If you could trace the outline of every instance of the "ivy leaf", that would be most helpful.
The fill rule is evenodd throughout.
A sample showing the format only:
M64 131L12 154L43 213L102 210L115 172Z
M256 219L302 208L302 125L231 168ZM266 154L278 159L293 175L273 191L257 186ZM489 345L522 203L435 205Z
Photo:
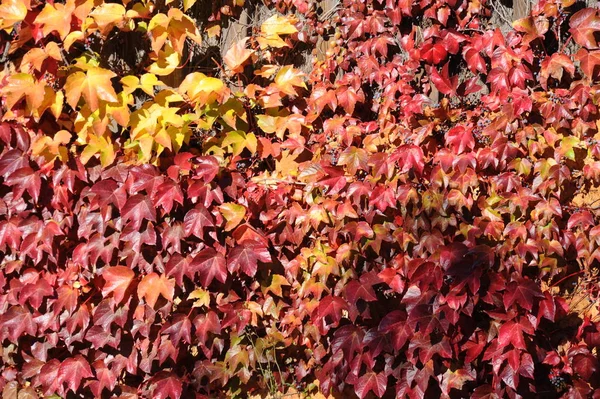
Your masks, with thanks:
M454 371L447 369L445 373L441 377L441 382L440 387L444 395L450 395L450 391L453 389L460 391L462 390L465 383L469 381L475 381L476 375L473 369L467 364L464 368L458 369Z
M42 32L44 36L48 36L51 32L56 31L63 42L71 30L71 23L73 11L75 10L75 0L67 0L65 4L57 3L46 3L42 11L38 15L35 20L34 23L42 26Z
M99 108L100 101L115 103L119 100L111 82L111 79L117 76L114 72L98 67L90 67L86 72L78 71L68 76L65 86L65 91L68 104L74 109L76 109L81 95L92 112Z
M36 323L34 321L31 313L25 308L21 306L12 306L0 316L0 336L3 339L7 337L13 343L17 344L19 338L25 333L32 336L35 336L37 329Z
M6 178L5 183L7 185L13 187L13 191L15 198L20 198L25 190L37 204L40 193L41 185L41 176L28 166L22 168L18 169Z
M239 130L235 130L227 133L222 143L222 147L227 147L231 146L232 150L232 155L235 156L240 155L242 151L246 148L250 151L251 154L255 154L257 149L258 142L256 136L252 133L247 133Z
M161 372L154 378L155 383L155 387L153 391L153 397L157 399L164 399L168 398L175 399L179 399L182 394L182 383L180 379L175 375L171 373Z
M535 298L544 298L544 297L539 286L529 279L523 278L516 281L512 281L508 284L507 289L503 296L503 302L506 309L509 309L512 305L516 303L524 309L530 311L532 310Z
M535 39L543 37L548 30L549 26L549 20L544 16L528 16L530 17L523 18L513 22L513 28L518 32L524 33L522 40L523 44L528 44Z
M209 211L201 205L198 205L197 207L187 212L184 218L184 229L186 237L193 235L201 239L204 235L204 229L207 227L213 227L214 225L213 218Z
M76 392L81 384L81 380L85 378L91 378L93 375L89 364L83 356L79 355L67 359L62 362L58 371L57 378L60 385L66 382L67 386L71 391Z
M296 21L288 16L281 16L277 14L274 14L261 24L261 35L257 39L260 45L263 50L269 47L280 48L288 46L281 36L297 33L298 31L294 25Z
M150 220L148 221L156 222L156 211L152 203L148 197L141 194L136 194L128 199L122 210L122 216L125 221L131 221L134 229L136 230L140 228L143 219Z
M231 73L235 74L243 72L243 66L246 62L254 53L254 51L246 48L246 44L249 38L247 37L241 40L237 41L226 53L223 60Z
M244 218L246 214L246 208L242 205L237 204L233 203L226 203L219 206L219 210L227 222L225 226L225 231L230 231L234 229Z
M153 272L143 277L138 286L138 298L140 299L144 298L146 302L150 307L154 307L154 306L160 294L169 301L173 301L175 281L168 278L164 275L159 276L158 274Z
M580 63L581 69L589 78L593 79L599 75L596 69L599 64L600 66L600 50L589 51L582 48L576 53L575 57Z
M326 335L330 328L334 328L338 326L345 312L348 312L348 305L344 299L336 296L328 295L321 299L312 314L312 319L322 335Z
M134 277L135 273L130 268L122 266L116 266L114 267L108 267L103 271L102 276L106 282L102 290L103 297L105 297L112 292L116 303L120 303L123 299L126 291Z
M126 10L123 5L116 3L104 3L97 7L89 14L94 20L102 36L106 36L115 25L119 25L125 18Z
M227 267L225 257L220 253L211 248L206 248L196 255L190 264L193 269L198 271L200 282L204 287L208 287L215 277L220 283L225 283L227 276Z
M359 378L357 383L354 388L357 395L360 399L364 399L371 390L377 397L382 397L385 393L387 386L387 378L384 373L376 373L372 371L364 374Z
M227 258L227 267L231 274L239 270L251 277L252 277L256 274L258 261L266 263L271 262L271 256L267 248L258 243L247 242L242 245L237 246L230 251Z
M291 96L295 96L298 94L295 88L296 87L307 89L306 85L304 81L304 73L296 69L291 65L286 65L280 69L275 77L274 81L277 88L282 92L286 94Z
M12 30L14 25L23 21L27 14L27 8L22 1L16 0L3 0L0 6L0 28L10 33Z
M584 8L571 16L569 20L570 31L576 43L589 49L598 48L595 36L594 37L595 32L600 31L600 19L597 15L597 10L594 8Z
M429 73L431 80L440 93L444 94L448 96L455 96L458 83L458 76L449 77L449 61L443 67L440 75L435 67L431 67L429 70Z

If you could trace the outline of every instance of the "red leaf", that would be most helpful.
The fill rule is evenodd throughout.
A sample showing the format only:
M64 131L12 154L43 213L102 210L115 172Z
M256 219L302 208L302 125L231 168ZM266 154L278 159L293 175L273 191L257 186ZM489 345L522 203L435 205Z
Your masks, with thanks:
M2 339L8 337L10 341L16 344L19 338L25 333L32 336L36 335L37 327L30 312L25 308L21 306L11 306L5 313L0 316L0 331Z
M184 229L186 237L193 235L199 238L203 238L204 232L204 228L214 226L213 218L209 211L205 208L200 205L195 208L187 212L184 218Z
M123 186L120 187L113 179L106 179L97 183L91 188L91 192L95 195L93 203L97 203L99 207L103 208L109 204L115 205L118 210L121 211L127 200L127 194Z
M440 93L450 96L455 96L458 83L458 76L449 77L449 63L446 63L442 69L441 74L439 74L436 68L432 67L429 70L429 75L431 80Z
M227 267L230 273L234 273L239 270L251 277L255 276L257 269L257 262L259 261L266 263L271 262L271 256L267 248L258 243L252 242L246 242L245 244L237 246L230 251L227 258Z
M446 133L445 138L446 144L451 147L454 153L458 155L462 153L468 149L473 149L475 145L475 141L473 135L470 130L464 127L459 125L452 128Z
M187 257L183 257L178 253L174 253L169 259L169 260L165 266L165 272L168 277L174 277L176 282L178 286L183 286L183 276L186 275L192 279L193 279L193 271L190 267L190 265Z
M200 281L204 287L208 287L215 277L222 283L225 283L227 276L227 267L225 257L220 253L211 248L206 248L196 255L191 263L191 267L198 272Z
M155 208L156 207L161 206L167 213L172 211L174 201L182 205L184 200L183 197L183 193L179 185L170 179L166 179L157 189L156 194L153 198Z
M572 15L569 21L570 31L576 43L589 49L598 48L594 33L600 30L600 19L597 15L597 10L594 8L585 8Z
M519 324L512 321L508 321L501 326L499 330L498 343L500 346L504 347L511 344L518 349L526 349L522 328Z
M371 391L378 397L382 397L385 393L387 386L387 377L382 373L376 373L371 371L362 375L355 386L355 391L358 397L362 399L367 396L368 392Z
M81 384L81 380L85 378L91 378L93 375L88 362L80 355L76 355L75 357L66 359L62 362L58 371L57 378L60 384L66 383L68 388L75 393Z
M522 278L517 281L512 281L508 284L507 289L503 296L504 307L508 310L512 305L516 303L524 309L531 311L532 310L535 298L544 298L540 288L536 283L526 278Z
M91 381L86 384L97 398L101 397L102 391L106 388L109 392L113 390L116 385L117 380L117 376L108 368L106 366L102 360L99 360L93 363L94 370L97 380Z
M338 326L343 316L344 312L348 310L348 305L342 298L330 295L323 298L319 301L319 304L312 313L312 317L321 334L326 334L330 328Z
M29 167L27 166L17 170L8 176L5 181L6 185L13 187L13 192L16 199L20 198L25 190L26 190L36 204L37 203L41 187L41 180L39 174Z
M180 379L175 375L171 373L161 372L153 379L155 382L155 387L153 391L153 398L158 399L164 399L168 398L175 399L179 399L182 394L182 383Z
M122 210L122 216L125 221L132 221L134 231L140 228L143 219L150 220L148 221L156 222L156 211L152 203L148 197L140 194L136 194L128 199Z
M103 297L105 297L112 292L116 303L120 303L123 299L126 291L135 275L133 271L130 268L122 266L116 266L114 267L109 267L104 269L102 276L106 282L102 290Z

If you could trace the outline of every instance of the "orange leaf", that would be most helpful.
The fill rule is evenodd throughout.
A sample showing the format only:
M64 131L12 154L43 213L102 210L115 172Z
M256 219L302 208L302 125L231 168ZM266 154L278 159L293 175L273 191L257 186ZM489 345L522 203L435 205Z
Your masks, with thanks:
M254 52L254 51L246 48L246 45L248 38L246 37L233 45L227 52L224 57L224 61L226 65L232 73L239 73L243 72L243 65Z
M74 0L67 0L66 4L55 3L54 5L47 3L44 8L36 18L34 23L38 25L42 25L42 33L46 36L55 30L63 41L71 30L71 23L72 15L75 9L75 5Z
M94 20L100 32L105 37L115 25L120 25L125 18L126 10L123 5L116 3L104 3L92 11L90 15Z
M118 305L123 299L126 291L135 275L135 274L130 268L123 266L107 267L102 274L102 276L106 282L102 290L103 297L105 297L112 292L115 300Z
M21 1L17 0L3 0L0 6L0 29L8 30L8 32L12 31L14 24L21 22L24 20L27 14L27 7Z
M91 67L86 73L79 71L72 74L68 77L65 86L67 101L70 106L75 109L82 95L92 111L98 110L99 105L99 100L110 102L118 102L118 97L112 86L111 78L118 76L111 71L97 67Z
M164 274L160 276L156 273L147 274L141 281L138 286L138 298L140 299L144 298L147 304L152 307L155 305L159 295L161 295L165 298L170 301L173 299L174 294L175 280L173 279L167 279Z
M305 74L289 65L282 67L275 77L275 84L280 91L286 94L293 96L297 95L295 87L301 87L307 89L303 79Z

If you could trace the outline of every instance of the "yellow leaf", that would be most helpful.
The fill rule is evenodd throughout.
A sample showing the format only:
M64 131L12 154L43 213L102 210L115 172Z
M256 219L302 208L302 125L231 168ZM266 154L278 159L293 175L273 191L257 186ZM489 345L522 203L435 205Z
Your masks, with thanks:
M279 90L286 94L293 96L297 94L295 87L299 87L307 89L303 79L305 75L300 71L294 68L290 64L281 68L277 74L275 78L275 84Z
M106 36L112 29L116 25L120 25L124 21L126 10L123 5L116 3L103 3L89 14L94 20L102 36Z
M72 15L75 10L75 0L67 0L66 4L56 3L52 4L46 3L42 11L38 15L34 21L35 24L42 25L42 33L46 36L55 30L63 41L70 32Z
M165 84L157 78L154 74L150 73L146 73L141 76L140 80L140 84L139 88L143 90L147 94L153 97L154 95L154 86L164 86Z
M227 222L225 226L225 231L230 231L236 227L244 218L246 213L246 208L241 205L233 203L224 203L223 205L219 206L219 210Z
M112 86L111 78L118 76L111 71L97 67L90 67L86 73L79 71L68 76L65 87L67 102L72 108L76 108L81 96L83 96L86 103L92 111L98 110L99 105L99 101L114 102L118 101L117 95Z
M165 76L170 74L179 66L181 58L179 53L173 49L170 45L166 45L164 49L158 52L158 57L154 63L148 68L148 71L153 74L161 76Z
M74 31L70 33L69 33L65 39L63 40L64 46L65 51L69 51L73 43L77 41L83 41L85 38L83 32L79 31Z
M202 106L215 101L222 99L227 90L223 82L217 78L209 77L199 72L195 72L188 75L180 85L178 91L182 94L186 94L190 100L198 105Z
M279 176L285 177L289 176L296 177L298 174L298 168L299 164L295 160L297 156L295 155L290 155L289 150L284 150L281 154L281 158L276 161L276 165L275 170L281 175Z
M195 4L197 0L183 0L184 12L185 10L185 12Z
M281 35L285 35L297 33L298 31L294 25L296 21L293 17L281 16L275 14L265 21L261 26L261 35L257 39L260 45L261 49L265 49L268 47L280 48L289 46L281 37Z
M239 155L246 147L252 154L256 154L257 145L257 140L256 136L252 133L245 134L245 132L239 130L231 131L227 133L222 143L222 147L232 146L232 154L235 156Z
M14 24L22 22L25 18L27 14L27 7L21 1L17 0L3 0L0 6L0 29L4 29L9 33L12 31Z
M25 98L28 106L30 109L39 107L43 102L44 92L43 88L38 85L35 79L32 75L24 73L13 74L8 76L6 85L1 88L0 92L5 98L5 105L8 110L12 109L21 99Z
M293 25L297 22L296 19L290 16L281 16L274 14L269 18L262 23L261 28L261 32L266 36L289 34L293 34L298 32L297 28Z
M193 305L192 307L208 307L210 304L210 293L207 291L201 288L197 288L197 289L191 292L187 299L190 300L196 300Z
M150 34L152 50L156 53L163 47L168 38L173 49L181 55L183 51L183 47L186 39L189 38L199 44L201 44L201 37L199 32L192 19L177 8L170 8L167 15L160 13L155 15L151 20L148 26L148 31Z
M99 154L101 165L105 167L113 163L115 156L114 146L111 141L110 137L98 136L92 134L88 136L88 144L84 149L82 153L80 158L82 163L86 164L92 156Z
M46 163L53 162L57 157L63 162L67 160L68 155L67 148L64 146L69 143L72 137L71 133L65 130L58 131L53 138L43 135L36 138L32 144L32 154L35 156L39 156L43 157Z

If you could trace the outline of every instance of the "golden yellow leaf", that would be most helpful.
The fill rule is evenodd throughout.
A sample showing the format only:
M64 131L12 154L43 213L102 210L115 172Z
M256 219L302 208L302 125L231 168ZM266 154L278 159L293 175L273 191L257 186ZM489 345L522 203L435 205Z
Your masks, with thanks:
M195 4L197 0L183 0L184 12L186 11L190 8Z
M276 165L275 170L283 177L290 176L294 177L298 175L298 168L299 164L295 160L297 157L297 155L291 155L289 150L284 150L281 155L280 159L276 161Z
M92 134L88 136L88 143L82 153L80 158L82 163L86 164L92 156L99 155L100 161L102 166L105 167L113 163L115 156L115 149L110 137L98 136Z
M79 31L74 31L70 33L69 33L65 39L63 41L65 51L69 51L73 43L77 41L83 41L85 38L83 32Z
M10 33L12 31L14 24L22 22L25 18L27 14L27 8L23 2L16 0L3 0L0 6L0 29L5 30Z
M126 10L123 5L116 3L103 3L89 14L94 20L100 32L105 37L115 25L120 25L125 19Z
M61 130L56 133L54 137L50 137L45 135L41 135L35 138L32 144L32 154L35 156L39 156L43 157L46 163L52 162L57 158L64 162L68 159L68 151L65 145L69 143L72 137L71 133L65 130Z
M306 89L306 85L304 81L304 75L301 71L294 68L290 64L281 68L277 74L275 78L275 84L280 91L286 94L293 96L297 95L295 87L300 87Z
M246 214L246 208L242 205L237 204L233 203L225 203L218 207L221 213L227 222L225 226L225 231L230 231L236 227L244 218Z
M210 303L210 296L209 292L201 288L197 288L197 289L191 292L187 299L190 300L194 299L196 300L192 306L193 307L208 307Z
M161 76L165 76L171 74L179 65L181 58L180 54L171 47L171 45L166 45L163 50L158 51L158 56L156 60L148 69L150 73Z
M17 73L19 74L8 75L7 82L0 90L0 94L5 98L4 106L9 110L13 108L21 99L25 98L30 108L36 108L40 106L43 100L44 94L44 89L35 83L37 83L35 79L32 75L25 73Z
M216 78L210 77L198 72L195 72L188 75L180 85L179 88L179 93L187 95L190 100L198 105L202 106L222 98L227 91L224 83L220 80Z
M91 67L85 73L80 71L71 74L67 79L65 87L67 102L72 108L76 108L81 96L83 96L86 103L93 112L98 109L100 101L109 102L117 102L118 98L110 79L117 76L114 72L98 67Z
M293 25L297 22L296 19L290 16L280 16L275 14L261 24L261 35L257 39L261 48L265 49L268 47L280 48L289 46L280 35L287 35L297 33L298 29Z
M56 3L52 4L46 3L43 9L39 14L34 21L35 25L42 25L42 33L46 36L55 30L63 41L70 32L72 15L75 10L75 0L67 0L66 4Z

